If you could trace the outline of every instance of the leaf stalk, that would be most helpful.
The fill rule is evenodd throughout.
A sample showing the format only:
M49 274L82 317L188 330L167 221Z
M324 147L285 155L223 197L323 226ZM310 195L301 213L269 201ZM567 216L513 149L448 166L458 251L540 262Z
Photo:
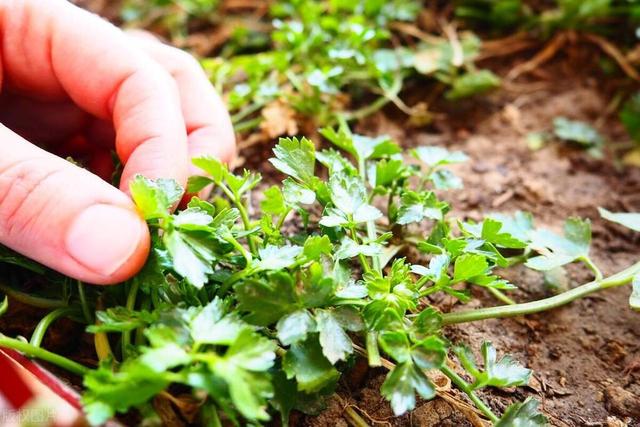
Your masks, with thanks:
M555 308L566 304L595 292L613 287L621 286L630 283L635 275L640 273L640 262L607 278L596 280L551 297L536 301L526 303L463 311L444 314L442 317L444 325L463 323L494 318L500 318L511 317L535 313Z

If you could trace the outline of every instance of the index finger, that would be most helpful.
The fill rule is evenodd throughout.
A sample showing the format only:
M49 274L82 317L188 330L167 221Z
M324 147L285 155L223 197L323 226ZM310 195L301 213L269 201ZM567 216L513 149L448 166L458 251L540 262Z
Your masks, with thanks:
M0 0L0 51L2 55L2 72L0 76L10 87L39 97L60 98L67 96L83 109L95 116L113 122L116 133L116 150L125 167L120 188L127 192L129 180L138 173L151 178L172 178L185 186L188 168L187 136L176 82L163 68L132 44L120 30L97 16L78 8L63 0L27 1Z

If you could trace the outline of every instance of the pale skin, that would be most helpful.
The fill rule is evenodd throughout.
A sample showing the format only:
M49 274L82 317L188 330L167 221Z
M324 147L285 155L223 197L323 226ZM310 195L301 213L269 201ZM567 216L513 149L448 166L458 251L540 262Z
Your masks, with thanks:
M73 6L65 0L0 0L0 243L68 276L93 284L115 284L130 278L140 270L148 255L150 243L149 230L127 193L129 181L138 174L151 178L172 178L184 186L191 172L190 157L210 155L229 162L235 154L234 134L227 111L194 58L181 51L163 44L146 34L126 34L97 16ZM120 188L114 188L107 180L109 155L114 149L124 166ZM76 166L56 155L72 156L81 152L95 172Z

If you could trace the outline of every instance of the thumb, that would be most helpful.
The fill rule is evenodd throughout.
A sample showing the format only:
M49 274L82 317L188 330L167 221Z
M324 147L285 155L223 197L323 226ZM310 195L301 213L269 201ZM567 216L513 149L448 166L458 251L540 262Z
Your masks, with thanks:
M139 271L146 259L150 243L148 228L137 212L131 200L123 193L89 172L49 153L29 143L4 126L0 125L0 243L57 271L83 281L96 284L113 284L127 279Z

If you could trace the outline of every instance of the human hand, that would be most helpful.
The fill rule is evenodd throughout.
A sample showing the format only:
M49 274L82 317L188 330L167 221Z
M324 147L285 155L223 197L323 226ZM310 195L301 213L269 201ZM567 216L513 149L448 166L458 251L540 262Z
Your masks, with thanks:
M0 243L67 275L93 284L114 284L135 275L145 262L150 244L149 231L127 194L129 181L138 174L151 178L172 178L184 186L191 169L189 158L207 154L229 162L235 153L234 133L227 112L196 61L186 53L162 44L148 36L128 35L100 18L61 0L0 0L0 171ZM114 148L124 166L119 190L97 176L53 154L84 157L95 172L103 176L108 175L110 154Z

